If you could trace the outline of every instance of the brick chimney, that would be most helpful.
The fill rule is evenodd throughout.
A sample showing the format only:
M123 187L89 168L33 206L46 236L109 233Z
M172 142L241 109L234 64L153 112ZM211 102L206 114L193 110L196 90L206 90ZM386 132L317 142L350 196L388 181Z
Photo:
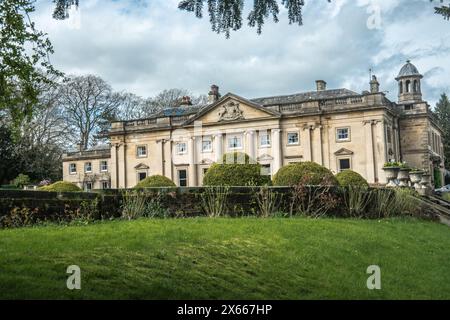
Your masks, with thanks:
M327 83L323 80L316 80L316 83L317 91L322 91L326 90L326 87Z
M219 88L218 86L213 84L212 86L211 84L211 88L208 94L208 104L211 104L217 101L220 97Z

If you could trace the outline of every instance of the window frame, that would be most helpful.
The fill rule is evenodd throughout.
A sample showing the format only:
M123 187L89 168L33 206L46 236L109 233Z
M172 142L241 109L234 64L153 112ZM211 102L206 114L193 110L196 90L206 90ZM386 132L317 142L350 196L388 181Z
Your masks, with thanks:
M87 192L89 192L93 190L94 184L93 182L85 182L84 185L84 190ZM88 188L88 186L89 185L92 187Z
M213 150L213 145L211 137L205 137L207 138L202 138L201 143L201 152L204 153L211 153ZM205 142L209 142L209 147L208 149L204 149L204 144Z
M137 145L136 148L136 156L139 158L144 158L148 157L148 149L147 145ZM144 148L145 152L145 155L141 154L139 154L139 152L140 148Z
M337 127L336 130L336 142L350 142L351 140L351 128L349 127ZM347 138L339 138L339 131L342 130L347 130Z
M267 148L271 147L271 134L267 132L259 135L259 147L262 148ZM263 144L263 137L267 137L267 141L265 141L269 143Z
M338 173L342 172L346 170L352 170L352 158L349 156L342 156L337 158L337 169ZM341 167L341 161L344 160L348 160L349 164L349 168L343 169Z
M85 162L84 165L84 173L92 173L93 171L93 169L92 162ZM88 171L87 169L89 163L90 170Z
M228 150L242 150L243 148L243 136L241 135L232 135L231 137L227 137L227 146ZM231 147L230 144L230 140L233 139L240 139L237 141L240 141L240 146L236 147Z
M187 143L182 141L183 142L177 142L176 147L176 151L178 155L184 155L188 153L188 148ZM185 146L184 151L180 151L180 146L183 145Z
M108 172L109 167L108 162L107 160L101 160L100 163L100 172ZM103 169L103 164L106 164L106 169Z
M286 135L287 143L288 146L296 146L300 145L300 133L297 131L288 131ZM297 136L297 141L295 142L290 142L289 139L290 135L291 135L294 134Z
M187 187L189 186L188 173L188 169L186 168L181 168L177 169L177 178L178 186L181 187ZM181 172L184 171L185 173L185 178L182 179L185 181L185 185L181 185L181 181L180 172Z
M147 171L144 171L140 170L142 171L137 171L137 181L138 183L143 180L147 178L149 176ZM145 177L142 179L140 179L140 175L142 174L145 174Z
M261 175L266 176L267 176L271 177L272 175L272 164L270 163L263 163L265 164L261 164ZM268 173L266 174L263 173L263 168L267 168L268 166Z
M70 175L74 175L77 174L77 163L69 163L69 173ZM72 165L74 165L75 170L73 172L72 169Z

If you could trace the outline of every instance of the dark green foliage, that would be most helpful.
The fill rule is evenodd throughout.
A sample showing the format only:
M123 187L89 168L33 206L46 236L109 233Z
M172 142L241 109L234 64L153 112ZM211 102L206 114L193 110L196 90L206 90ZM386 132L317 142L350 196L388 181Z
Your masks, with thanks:
M443 93L440 98L438 102L434 111L436 116L438 119L439 123L443 130L443 134L442 139L444 146L445 166L450 169L450 101L445 93Z
M203 11L206 3L206 5L212 30L217 33L224 33L228 39L231 31L236 31L241 29L242 25L244 6L244 0L181 0L178 5L179 9L194 13L197 18L203 18ZM271 16L274 22L279 22L278 15L280 10L279 5L277 0L254 0L252 9L247 18L249 27L257 27L257 33L261 35L263 23ZM288 20L289 24L303 25L302 10L306 0L281 0L281 5L288 11ZM65 19L69 17L68 10L72 4L78 6L79 0L52 0L55 4L55 9L53 15L54 19ZM435 7L436 13L444 16L447 20L450 19L450 7L445 6ZM328 3L332 0L326 0ZM443 4L443 0L439 1Z
M17 166L19 159L16 154L11 129L5 126L0 126L0 183L7 183L16 176L19 172Z
M274 177L273 182L274 186L293 186L298 184L307 185L325 185L336 186L338 183L331 171L324 167L316 163L312 162L302 162L300 163L290 164L283 167L278 171Z
M22 188L30 183L30 179L28 175L20 174L14 179L12 184L17 188Z
M175 183L167 177L159 175L153 175L139 182L134 188L137 189L147 188L154 187L176 187Z
M63 181L59 181L50 185L39 188L39 190L44 191L63 192L71 192L82 191L79 187L72 183Z
M203 179L203 185L216 186L243 186L256 185L258 186L270 183L269 177L261 174L261 165L257 163L244 153L236 152L223 155L222 162L213 164L208 170Z
M78 6L79 4L79 0L52 0L55 4L55 9L53 13L53 18L60 20L62 20L68 18L69 16L68 10L70 9L70 6L74 5Z
M202 18L204 5L206 2L211 25L213 31L219 33L224 33L228 39L231 30L235 31L241 29L242 25L242 18L244 7L244 0L184 0L179 3L179 8L194 13L198 18ZM247 18L249 27L257 27L257 33L261 35L263 23L271 16L274 22L278 22L279 5L277 0L254 0L252 9ZM289 24L295 23L302 26L302 9L305 3L305 0L281 0L281 5L287 9L288 13L288 18Z
M363 187L367 187L369 186L366 180L358 173L354 171L350 170L346 170L341 172L336 175L336 178L340 186L346 187L351 186Z
M25 118L30 117L39 94L40 85L52 82L51 77L63 75L52 67L48 59L49 55L53 53L53 48L45 33L37 30L29 15L34 12L34 0L1 0L0 5L0 117L7 117L12 123L14 127Z
M443 16L445 20L450 20L450 6L443 6L443 5L439 7L435 7L435 13ZM443 3L443 0L440 0L440 3ZM434 0L429 0L432 1Z
M437 168L435 168L433 174L434 172L434 184L435 188L441 188L442 186L442 175L439 169Z

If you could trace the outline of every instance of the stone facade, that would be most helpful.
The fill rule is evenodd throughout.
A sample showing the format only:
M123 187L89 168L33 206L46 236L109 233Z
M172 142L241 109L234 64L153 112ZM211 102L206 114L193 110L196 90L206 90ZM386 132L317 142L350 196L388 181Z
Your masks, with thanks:
M398 103L390 102L379 89L379 84L375 76L370 83L370 90L361 94L345 89L327 90L325 81L319 80L315 91L291 95L262 98L249 100L232 93L220 97L218 86L212 86L206 106L191 106L188 99L183 100L181 107L162 111L145 119L113 122L108 133L110 144L109 149L75 152L64 155L64 180L73 182L84 188L130 188L147 176L158 174L166 176L180 186L198 186L202 184L203 175L210 165L220 159L224 153L235 151L245 152L265 166L264 174L274 175L282 166L295 162L313 161L325 166L336 173L342 170L351 169L359 173L372 184L386 184L383 167L386 161L407 161L411 166L432 171L436 169L443 175L443 147L441 138L442 132L430 113L429 106L422 98L420 87L421 76L409 61L397 77L400 89ZM108 161L107 172L100 170L101 161ZM76 174L70 167L77 167ZM86 173L86 167L94 169Z

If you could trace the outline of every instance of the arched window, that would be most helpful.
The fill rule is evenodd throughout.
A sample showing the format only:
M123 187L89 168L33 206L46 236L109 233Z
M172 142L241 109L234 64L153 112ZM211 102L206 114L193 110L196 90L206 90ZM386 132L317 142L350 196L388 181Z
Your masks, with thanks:
M415 93L419 92L419 84L417 80L414 80L414 84L413 88L414 92Z
M406 93L412 92L411 91L411 82L412 81L408 80L406 82Z
M403 81L400 81L399 84L399 91L401 95L403 92Z

